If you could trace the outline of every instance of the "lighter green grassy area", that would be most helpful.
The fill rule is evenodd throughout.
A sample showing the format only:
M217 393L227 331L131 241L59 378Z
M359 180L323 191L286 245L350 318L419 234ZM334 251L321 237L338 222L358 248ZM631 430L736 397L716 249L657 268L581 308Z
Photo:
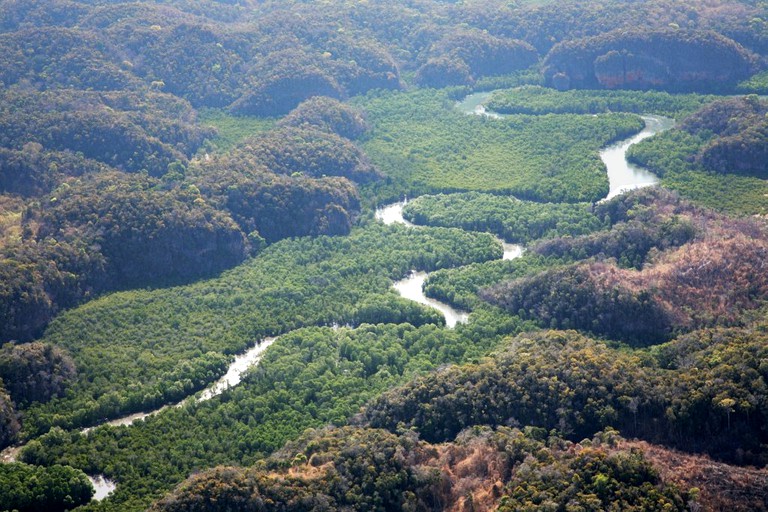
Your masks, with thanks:
M631 146L627 156L633 161L645 166L662 177L661 185L678 192L683 196L702 205L735 215L768 215L768 181L755 177L729 173L721 174L706 170L692 158L710 141L706 138L690 134L682 130L674 129Z
M705 206L734 215L768 215L768 181L753 177L693 170L688 172L672 173L662 179L662 185L668 188L679 192L685 197Z
M747 94L754 93L763 95L768 94L768 71L763 71L738 84L737 91Z
M445 91L421 90L407 93L385 93L356 101L366 110L373 129L363 145L368 155L390 179L386 186L399 188L390 191L390 195L464 191L482 191L512 194L520 198L556 202L596 201L608 193L608 181L604 165L599 157L599 150L613 141L624 138L642 129L643 123L639 117L629 114L609 114L598 116L573 115L513 116L497 119L465 114L457 110Z
M198 120L201 125L215 128L218 136L206 142L206 149L210 152L226 152L247 138L269 130L274 126L276 120L272 118L263 118L251 116L235 116L219 109L200 109Z
M594 114L609 112L628 112L642 114L654 114L680 118L697 110L706 104L715 100L718 96L693 94L672 94L660 91L592 90L578 90L560 91L539 86L523 86L510 89L495 91L487 103L487 107L494 111L507 114L534 114L538 115L552 113Z

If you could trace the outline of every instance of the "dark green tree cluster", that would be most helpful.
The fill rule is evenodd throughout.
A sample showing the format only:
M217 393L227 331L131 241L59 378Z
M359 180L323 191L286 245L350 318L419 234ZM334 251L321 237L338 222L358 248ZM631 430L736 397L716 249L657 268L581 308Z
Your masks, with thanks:
M37 237L41 239L67 239L67 234L76 233L70 240L90 245L96 243L105 262L105 272L109 281L100 287L110 289L141 286L150 283L181 281L202 275L210 275L241 262L245 251L245 240L235 224L227 216L207 205L193 185L172 186L164 191L156 181L141 177L105 173L89 179L58 188L49 200L51 204L41 212Z
M615 267L601 263L575 265L546 271L531 277L524 277L496 286L489 290L481 292L481 297L511 313L529 319L535 319L543 326L565 329L578 329L624 341L636 346L658 343L668 339L677 325L671 311L646 288L637 289L628 278L617 278Z
M0 467L0 510L7 512L15 511L22 512L34 512L44 510L54 512L64 512L89 502L94 492L92 485L84 473L69 466L55 465L48 467L31 466L19 463L2 463Z
M768 184L764 179L765 175L766 103L755 96L722 99L705 106L682 121L676 128L631 147L628 152L628 159L649 169L663 178L663 184L678 191L684 196L708 206L738 214L764 214L767 209L764 196L768 191Z
M317 116L319 109L311 101L306 108L308 119L314 117L323 127L302 121L299 126L283 126L245 140L225 155L218 156L193 168L191 172L192 180L216 207L229 213L248 237L255 252L261 249L264 242L272 242L286 237L327 234L336 235L348 234L360 210L360 200L356 186L350 181L367 182L380 178L380 174L362 151L349 140L327 129L330 125ZM352 109L335 106L342 119L351 120ZM295 116L286 118L288 123L305 115L298 109Z
M474 428L463 432L453 441L444 445L431 445L410 434L397 435L374 429L346 427L311 431L251 469L220 467L189 479L172 494L154 504L152 512L229 510L233 507L261 510L356 510L429 511L457 507L463 511L500 505L500 510L540 510L543 506L557 511L562 507L591 507L603 510L615 507L624 510L684 510L686 494L663 481L640 451L620 450L600 440L609 436L615 444L617 436L610 432L578 445L532 430ZM475 474L465 474L470 466Z
M280 121L280 125L286 126L301 127L307 126L336 134L344 138L352 140L360 138L369 128L362 111L332 98L321 96L315 96L301 103Z
M538 61L538 54L531 45L523 41L497 37L477 29L460 29L447 32L440 40L433 44L428 53L428 60L416 72L415 81L425 87L444 87L450 85L471 85L478 77L487 76L502 75L530 67Z
M1 339L23 341L39 335L47 323L60 309L70 307L91 296L108 290L152 284L179 282L214 273L239 263L246 255L247 243L243 234L229 217L207 205L193 186L160 187L158 180L140 175L131 175L110 171L87 176L79 180L63 183L39 202L27 206L22 224L22 239L3 246L2 253L6 259L1 271L4 275L0 304L2 321Z
M581 439L611 425L631 435L689 450L702 451L736 462L765 463L766 403L765 333L762 327L758 333L748 329L698 331L646 352L633 354L611 348L572 332L554 331L524 335L510 341L505 348L479 364L460 366L419 378L405 386L385 393L368 406L365 415L371 426L386 429L413 428L428 442L450 441L461 430L474 425L531 425L548 429L557 429L569 439Z
M78 154L67 151L46 151L41 143L32 142L24 144L20 149L10 149L0 148L0 189L2 193L27 197L41 196L51 192L56 186L64 181L67 177L104 172L110 169L107 165L97 161L85 158L82 154Z
M362 183L369 182L381 176L368 159L352 142L338 135L309 127L285 127L279 128L245 141L242 151L248 153L262 165L275 174L289 174L298 173L317 178L325 176L341 176Z
M56 396L62 396L67 386L76 378L76 369L72 358L60 348L52 345L36 342L22 345L5 344L0 352L0 377L16 403L23 405L33 402L45 402Z
M661 251L679 247L696 239L703 231L702 223L714 217L713 213L696 207L687 201L682 200L675 194L660 188L648 188L621 195L595 206L593 214L609 225L610 229L584 236L556 238L538 242L531 247L531 251L543 256L572 261L593 258L600 260L614 259L620 266L641 270L646 262L650 253L657 254Z
M552 258L544 258L530 251L525 251L521 257L510 260L500 260L473 264L457 268L438 270L430 274L424 285L425 292L428 296L450 304L461 309L472 310L487 304L478 295L481 290L504 281L537 274L547 269L563 264L563 261Z
M768 103L761 101L755 95L746 97L722 100L711 104L688 117L680 128L694 136L709 138L709 142L695 156L704 168L720 173L736 173L764 178L768 177L768 155L766 151L766 142L768 138Z
M105 93L71 90L35 93L13 89L0 92L0 147L22 151L32 143L41 144L44 151L61 151L79 153L84 157L129 172L146 172L153 176L161 176L167 172L168 165L176 161L187 162L187 158L200 147L205 137L211 136L212 132L195 125L195 114L187 102L168 95L158 94L142 95L128 92ZM74 174L82 173L83 169L74 168Z
M63 395L65 390L76 378L76 370L72 358L62 349L53 345L37 342L21 345L5 344L0 352L0 449L17 441L17 435L20 428L20 418L16 408L17 403L22 409L34 402L44 403L54 397Z
M354 219L360 208L359 192L349 180L342 178L323 178L317 179L301 176L290 177L255 171L239 172L252 158L241 154L217 163L221 167L201 176L198 182L201 191L219 208L226 210L247 235L253 251L257 252L262 249L265 242L273 242L287 237L314 235L343 235L349 233Z

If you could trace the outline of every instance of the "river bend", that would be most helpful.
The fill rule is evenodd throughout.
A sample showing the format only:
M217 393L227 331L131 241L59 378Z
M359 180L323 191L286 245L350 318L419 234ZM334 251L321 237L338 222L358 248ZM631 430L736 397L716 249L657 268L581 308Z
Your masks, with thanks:
M646 127L636 135L600 150L600 156L606 167L610 185L610 192L603 200L609 199L625 191L658 183L658 177L641 167L633 165L626 160L626 152L631 145L670 128L674 125L673 119L652 115L642 115ZM278 338L270 336L235 358L224 376L197 395L196 401L207 400L240 383L243 375L248 369L259 362L264 352ZM429 274L415 271L405 278L392 285L403 297L434 308L442 313L449 328L468 321L469 313L428 297L423 293L423 285ZM483 104L493 92L483 92L469 95L455 106L458 110L467 114L480 115L495 119L502 119L503 115L486 110ZM375 213L376 219L387 224L399 223L411 227L418 227L403 218L403 208L408 200L404 200L378 208ZM104 499L116 489L115 483L100 475L88 476L95 489L94 501ZM119 426L132 424L171 406L164 406L154 411L132 414L82 430L84 434L101 425ZM504 247L503 260L518 258L524 251L522 246L498 240ZM0 452L0 462L14 462L22 447L14 445ZM174 406L179 406L194 397L193 394Z

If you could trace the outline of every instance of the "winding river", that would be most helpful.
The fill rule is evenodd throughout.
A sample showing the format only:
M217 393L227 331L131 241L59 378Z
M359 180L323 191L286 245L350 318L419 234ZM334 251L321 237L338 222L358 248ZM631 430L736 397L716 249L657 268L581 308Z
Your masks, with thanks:
M645 128L634 136L609 146L600 151L600 157L605 165L609 180L609 194L602 200L608 200L624 192L634 189L657 184L659 181L658 177L644 168L628 162L626 158L626 152L630 146L654 135L672 128L675 124L673 119L661 116L646 114L641 116L645 124ZM483 116L501 120L505 115L486 110L484 104L492 95L494 91L470 94L456 104L457 109L466 114Z
M674 127L674 120L666 117L651 115L642 115L645 126L642 131L631 137L606 147L599 154L606 167L609 180L609 192L602 202L629 190L654 185L659 182L658 177L644 168L630 163L626 158L627 149L635 143ZM458 310L449 305L428 297L424 294L423 287L428 273L414 271L406 278L396 282L393 286L403 297L434 308L444 315L447 327L452 328L458 323L466 323L469 316L468 312ZM472 93L456 104L456 108L465 114L483 116L495 119L503 119L504 115L487 110L484 104L494 92ZM411 227L417 227L403 217L403 208L408 203L407 199L376 209L375 218L387 224L398 223ZM504 249L503 260L518 258L525 251L522 246L499 240Z
M628 139L607 147L599 153L606 166L610 183L610 192L604 200L609 199L625 191L658 183L658 178L646 170L631 164L626 160L626 151L632 144L673 127L673 119L650 115L643 115L646 127L639 133ZM248 350L234 359L225 375L200 393L186 398L174 406L165 406L150 412L132 414L80 431L86 434L98 426L105 425L118 426L131 424L170 407L179 406L189 400L205 401L240 383L243 375L248 369L259 362L264 352L277 338L271 337L260 341ZM404 297L434 308L442 313L449 328L468 321L469 313L425 296L422 286L429 274L415 271L392 286ZM493 92L484 92L470 95L456 105L457 109L467 114L480 115L500 120L503 115L486 110L483 104ZM400 223L410 227L418 228L403 217L403 208L408 200L404 200L377 209L374 217L385 224ZM116 489L115 483L100 475L88 476L96 491L95 500L102 500ZM503 246L503 260L518 258L525 250L522 246L498 240ZM8 447L0 453L0 462L15 462L22 446Z
M80 433L87 434L99 426L107 425L114 426L125 426L130 425L137 421L141 421L150 416L156 414L169 407L179 407L189 400L203 401L208 400L222 393L227 389L237 385L241 382L244 373L251 367L260 361L266 349L277 340L277 337L268 337L257 343L245 352L237 356L228 368L227 372L219 379L197 395L193 395L172 406L167 405L149 412L137 413L111 420L89 428L82 429ZM102 500L111 494L116 488L116 483L101 475L87 475L96 492L92 499L98 501ZM15 462L23 446L8 447L0 453L0 463Z

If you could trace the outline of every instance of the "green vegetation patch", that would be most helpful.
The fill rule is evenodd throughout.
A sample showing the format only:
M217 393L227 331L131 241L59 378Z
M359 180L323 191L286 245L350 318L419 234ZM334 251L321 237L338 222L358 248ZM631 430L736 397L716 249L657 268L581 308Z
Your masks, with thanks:
M747 94L751 93L764 94L768 94L768 71L764 71L754 75L748 79L739 83L736 88L738 92Z
M685 119L679 127L631 146L627 154L630 161L642 165L662 177L662 184L701 204L729 213L741 215L764 215L768 210L768 186L766 162L766 134L768 130L768 120L765 115L768 105L753 95L742 98L724 99L710 104Z
M398 192L423 193L465 191L471 190L510 193L520 198L557 202L596 201L608 193L608 182L604 165L599 157L599 149L614 141L622 139L641 130L644 124L639 117L627 114L613 114L597 117L576 115L514 116L502 119L493 119L465 114L456 110L444 91L423 90L410 93L387 93L358 100L368 113L372 132L364 144L364 148L372 160L390 179L390 185L404 188Z
M94 492L91 483L83 472L67 466L55 465L48 467L41 467L18 463L1 463L0 468L0 511L31 512L43 510L53 512L62 512L89 502Z
M570 235L577 236L598 230L606 226L592 211L591 205L586 203L539 203L528 201L521 201L513 197L470 192L458 194L422 196L411 201L405 206L403 213L408 220L417 224L448 227L459 227L466 230L491 232L509 242L526 243L536 239Z
M414 307L409 301L400 300L390 288L392 279L401 278L412 269L431 270L501 257L501 247L490 235L435 228L414 230L373 225L348 237L287 240L270 246L257 258L217 278L182 287L150 291L133 291L110 295L59 316L50 327L44 340L69 350L78 369L79 377L64 397L36 406L26 411L24 427L30 435L58 424L66 428L83 426L130 412L149 409L177 400L207 385L223 373L230 354L239 353L263 337L310 325L370 321L406 321L419 324L436 320L429 308Z
M658 348L642 351L617 350L572 331L552 331L519 335L482 363L457 366L421 377L398 389L388 391L368 405L365 415L369 426L391 430L415 429L422 439L431 442L449 441L465 428L475 425L499 425L517 422L549 430L555 428L567 438L579 440L611 425L628 435L685 449L697 449L725 459L764 463L766 433L763 427L767 413L765 357L768 353L765 326L758 329L706 329L676 339Z
M477 295L480 290L503 281L535 274L563 263L553 258L545 258L532 253L524 253L521 257L511 260L502 260L477 263L457 268L439 270L431 273L425 284L425 293L429 296L464 309L475 309L482 301Z
M246 139L260 133L270 130L275 125L275 119L251 116L239 116L233 115L221 109L206 108L199 111L199 123L204 126L209 126L216 129L216 136L207 140L207 148L216 152L224 152L233 148Z
M169 409L130 427L101 427L85 436L77 432L67 433L58 428L30 443L22 455L25 460L42 464L65 461L88 472L103 473L119 482L115 492L98 510L144 510L151 501L196 470L222 464L251 465L298 436L306 429L332 423L342 425L365 403L385 390L445 363L455 363L479 358L499 342L499 329L518 330L514 324L497 318L492 324L486 317L486 328L477 329L470 324L455 330L448 330L432 325L417 327L405 324L364 325L356 329L309 328L297 330L282 336L267 350L259 366L252 370L239 386L212 400ZM487 325L497 325L496 330L487 331Z
M541 429L525 429L476 427L466 430L449 443L434 445L418 440L409 432L396 434L376 429L352 427L311 430L257 466L250 468L222 467L193 476L171 494L154 505L150 512L186 512L196 508L200 501L200 489L206 489L206 512L219 512L247 508L257 510L261 503L268 502L278 510L339 510L362 511L443 510L446 504L462 504L467 507L486 505L488 493L497 499L501 493L501 511L536 510L548 505L556 511L556 503L567 503L573 510L683 511L688 496L661 478L649 460L639 451L618 446L621 440L614 431L608 430L574 445L553 434L547 437ZM465 468L483 468L471 472Z
M717 96L692 94L672 94L660 91L588 90L580 90L558 91L554 89L531 85L500 91L495 91L486 105L492 111L507 114L527 114L538 115L552 113L594 114L612 112L628 112L640 114L649 113L677 118L693 112L705 104L714 100Z

